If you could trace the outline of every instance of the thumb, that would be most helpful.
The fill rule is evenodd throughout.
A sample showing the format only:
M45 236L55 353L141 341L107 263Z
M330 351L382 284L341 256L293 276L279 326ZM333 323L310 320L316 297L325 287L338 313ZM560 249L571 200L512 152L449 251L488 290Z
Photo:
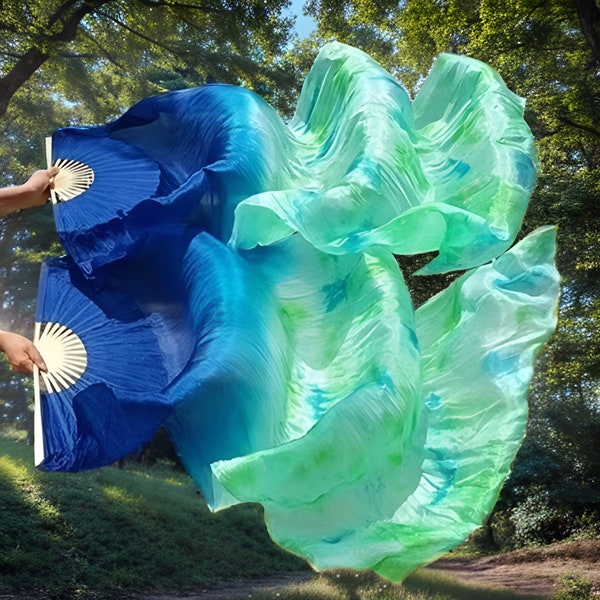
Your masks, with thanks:
M47 372L47 366L43 358L35 346L33 346L32 350L29 352L30 358L35 365L43 372Z

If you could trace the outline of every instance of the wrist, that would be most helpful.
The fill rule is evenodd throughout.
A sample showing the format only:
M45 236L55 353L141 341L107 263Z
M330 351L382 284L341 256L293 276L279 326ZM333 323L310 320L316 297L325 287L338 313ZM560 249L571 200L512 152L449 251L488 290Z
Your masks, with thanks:
M9 334L8 332L1 330L0 331L0 351L4 351L6 338Z
M25 202L29 199L35 195L36 191L35 187L28 181L22 184L12 187L14 196L21 202Z
M23 205L27 202L28 196L28 188L23 184L0 189L0 216L4 216L17 211L21 209Z

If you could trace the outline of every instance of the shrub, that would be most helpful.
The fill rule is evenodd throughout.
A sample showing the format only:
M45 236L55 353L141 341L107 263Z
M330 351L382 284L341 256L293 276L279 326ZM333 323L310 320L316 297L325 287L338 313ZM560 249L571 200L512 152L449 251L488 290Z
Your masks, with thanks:
M592 583L589 581L574 574L567 574L562 579L560 583L560 588L553 598L553 600L588 600L591 598L592 590Z
M514 546L518 547L536 544L547 544L567 538L575 530L577 523L577 518L569 509L552 503L546 490L533 490L529 496L512 510L510 519L514 528Z
M493 514L489 520L489 525L494 544L498 550L505 551L515 549L515 525L512 519L512 511L501 511Z
M600 538L600 511L586 511L581 517L577 519L576 525L573 533L571 536L572 539L582 540L587 539L596 539Z

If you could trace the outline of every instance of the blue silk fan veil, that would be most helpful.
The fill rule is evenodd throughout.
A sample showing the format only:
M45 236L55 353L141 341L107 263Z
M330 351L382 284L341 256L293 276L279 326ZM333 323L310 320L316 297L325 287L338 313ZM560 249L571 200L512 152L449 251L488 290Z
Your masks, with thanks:
M36 342L50 370L36 377L36 461L44 469L74 471L106 465L145 444L164 425L180 458L213 511L241 502L262 502L271 538L320 569L335 567L368 568L396 581L461 542L490 512L521 442L527 418L527 391L537 352L555 328L559 278L554 266L554 228L540 228L514 244L537 174L537 157L532 135L523 118L524 104L488 66L463 56L440 55L413 101L398 82L363 52L336 42L323 47L304 83L294 119L288 124L253 91L219 83L143 99L113 122L100 127L66 128L53 133L49 160L60 167L53 196L56 225L67 255L43 265L37 306ZM438 253L420 274L464 271L449 287L415 310L394 254Z

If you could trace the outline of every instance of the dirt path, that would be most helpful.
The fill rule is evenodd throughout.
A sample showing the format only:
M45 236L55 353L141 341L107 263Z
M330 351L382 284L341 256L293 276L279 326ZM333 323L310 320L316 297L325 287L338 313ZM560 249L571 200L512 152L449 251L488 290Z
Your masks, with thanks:
M528 549L505 554L481 558L445 558L430 565L425 569L450 576L467 585L474 587L508 588L516 592L549 599L556 593L558 581L567 574L575 574L595 584L594 592L600 597L600 540L589 540L580 542L570 542L537 549ZM143 600L223 600L229 598L250 595L259 591L277 592L292 584L299 585L319 576L308 572L277 575L265 580L230 582L224 587L203 589L188 595L144 595Z
M594 583L594 595L600 597L600 540L589 540L578 542L568 542L536 549L530 549L482 558L454 558L450 555L428 566L424 570L446 575L469 587L480 588L508 588L516 592L546 599L552 598L557 590L557 582L567 574L574 574ZM220 587L208 587L188 593L151 592L125 595L126 600L228 600L232 598L249 597L260 591L276 594L292 585L299 586L321 576L308 571L304 572L277 574L267 579L230 581ZM26 595L0 595L0 600L40 600Z
M143 596L143 600L224 600L238 597L242 595L249 596L260 591L265 592L277 592L291 585L299 585L312 579L316 575L309 571L304 572L288 573L275 575L265 579L232 581L228 582L226 586L221 586L217 588L208 587L191 594L183 595L153 594Z
M445 558L431 565L427 569L447 574L471 585L478 585L494 587L506 587L520 593L535 595L545 598L551 598L557 591L557 584L566 574L574 574L594 583L594 592L600 596L600 540L588 540L579 542L569 542L536 549L528 549L490 557L473 559Z

